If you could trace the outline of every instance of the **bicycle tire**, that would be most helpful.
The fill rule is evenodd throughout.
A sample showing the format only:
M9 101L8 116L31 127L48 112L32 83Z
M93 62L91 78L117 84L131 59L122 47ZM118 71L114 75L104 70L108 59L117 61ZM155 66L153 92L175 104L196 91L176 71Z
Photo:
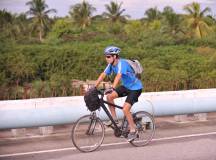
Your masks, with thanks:
M84 116L83 116L76 121L72 129L71 137L74 145L79 151L84 152L91 152L96 150L102 143L104 139L105 131L104 126L102 122L98 117L91 115L86 115Z
M152 139L155 133L155 124L153 116L147 112L143 111L138 111L140 112L136 112L134 117L134 121L136 125L138 132L138 137L132 141L130 143L135 146L139 147L147 145Z

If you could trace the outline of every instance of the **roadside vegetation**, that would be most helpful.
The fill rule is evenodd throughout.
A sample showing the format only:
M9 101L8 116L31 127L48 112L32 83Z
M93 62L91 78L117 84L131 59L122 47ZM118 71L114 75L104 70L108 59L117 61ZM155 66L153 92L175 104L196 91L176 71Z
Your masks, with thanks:
M5 10L0 10L0 99L18 99L23 98L24 87L30 87L31 97L70 96L74 92L71 83L72 79L84 80L88 79L93 80L102 72L106 65L103 54L103 49L108 45L117 45L122 49L121 56L125 58L139 59L145 69L142 77L145 87L145 92L211 88L216 88L216 18L213 14L210 8L203 8L200 4L195 2L184 6L184 14L177 14L169 5L162 10L158 10L156 7L143 11L143 18L135 20L130 18L122 3L117 3L112 1L104 6L104 14L93 16L96 8L87 1L82 2L71 6L66 17L51 17L50 15L58 11L54 9L50 9L45 0L33 0L26 3L29 8L28 12L20 14L13 14Z

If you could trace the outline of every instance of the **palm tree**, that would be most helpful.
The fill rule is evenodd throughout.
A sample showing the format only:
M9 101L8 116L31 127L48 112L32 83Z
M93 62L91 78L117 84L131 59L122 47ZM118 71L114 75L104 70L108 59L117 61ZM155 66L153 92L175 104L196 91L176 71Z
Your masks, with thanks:
M121 9L122 3L123 5L122 1L119 5L117 2L111 1L109 5L107 4L106 3L105 7L107 11L108 12L104 12L103 15L105 17L111 20L111 22L115 22L119 21L121 22L125 22L127 18L131 18L130 17L129 15L122 15L122 14L125 10L126 9Z
M174 11L172 7L168 6L164 7L162 14L165 15L174 13Z
M14 37L14 33L12 27L13 29L14 17L10 12L9 12L4 9L5 10L0 10L0 32L3 33L5 34L3 35L10 36L8 37L12 38Z
M12 23L13 19L12 14L4 9L2 10L0 10L0 28L2 28L9 23Z
M16 39L16 38L19 33L19 28L20 30L18 23L18 19L16 14L10 14L12 13L5 11L7 10L4 10L0 11L0 32L3 33L4 33L4 35L11 38L12 39Z
M211 11L210 8L207 7L202 10L201 11L201 7L199 3L194 2L185 6L184 5L184 10L189 14L188 17L188 22L189 26L192 30L196 37L201 38L206 35L207 31L208 33L209 27L207 23L206 24L204 17L205 19L205 14Z
M54 13L58 12L54 9L50 9L46 10L48 7L48 6L45 2L45 0L32 0L26 3L30 8L29 11L26 12L27 14L32 16L34 30L35 28L39 33L39 40L41 41L43 40L43 36L45 32L48 28L50 21L49 17L48 16L49 13Z
M72 6L70 8L69 14L70 14L74 21L80 25L82 29L84 29L91 24L91 17L93 12L96 11L96 8L95 8L90 4L87 2L83 1L82 3L79 3Z
M165 20L165 21L167 24L167 29L165 26L166 31L167 31L173 35L174 36L179 32L185 33L184 32L182 29L181 23L182 19L180 15L177 15L171 7L167 6L163 9L162 15L164 16Z
M14 16L13 29L15 33L15 36L18 38L25 36L28 36L30 32L30 28L29 26L30 22L29 19L28 19L26 14L22 13L21 14L15 15Z
M159 20L161 18L161 14L159 10L158 11L157 7L153 8L151 8L147 10L146 9L145 15L147 16L146 20L149 22L153 22L155 20Z

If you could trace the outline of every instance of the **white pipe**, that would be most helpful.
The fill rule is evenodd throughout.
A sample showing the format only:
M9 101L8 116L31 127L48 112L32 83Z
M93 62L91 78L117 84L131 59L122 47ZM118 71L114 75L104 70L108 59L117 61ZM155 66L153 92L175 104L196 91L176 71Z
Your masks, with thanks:
M18 100L0 101L0 129L21 128L25 127L44 126L52 125L67 124L72 123L82 116L90 113L87 109L83 100L83 96L77 96L75 97L65 97L47 98L43 98L23 100ZM139 99L139 102L135 104L132 109L134 112L140 110L144 110L149 112L157 116L175 115L197 113L216 112L216 89L201 89L199 90L177 91L162 92L158 92L142 93ZM121 105L124 103L125 98L119 98L115 100L116 104ZM102 110L97 113L103 120L108 118ZM123 115L121 110L117 109L117 114L120 119Z

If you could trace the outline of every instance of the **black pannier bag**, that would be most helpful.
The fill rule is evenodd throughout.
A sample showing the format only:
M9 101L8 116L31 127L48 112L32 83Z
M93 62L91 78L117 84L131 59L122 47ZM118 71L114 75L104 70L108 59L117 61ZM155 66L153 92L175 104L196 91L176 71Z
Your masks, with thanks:
M98 96L98 92L96 88L91 88L90 90L86 92L84 96L84 100L86 104L87 107L91 112L96 110L100 108L100 100Z

